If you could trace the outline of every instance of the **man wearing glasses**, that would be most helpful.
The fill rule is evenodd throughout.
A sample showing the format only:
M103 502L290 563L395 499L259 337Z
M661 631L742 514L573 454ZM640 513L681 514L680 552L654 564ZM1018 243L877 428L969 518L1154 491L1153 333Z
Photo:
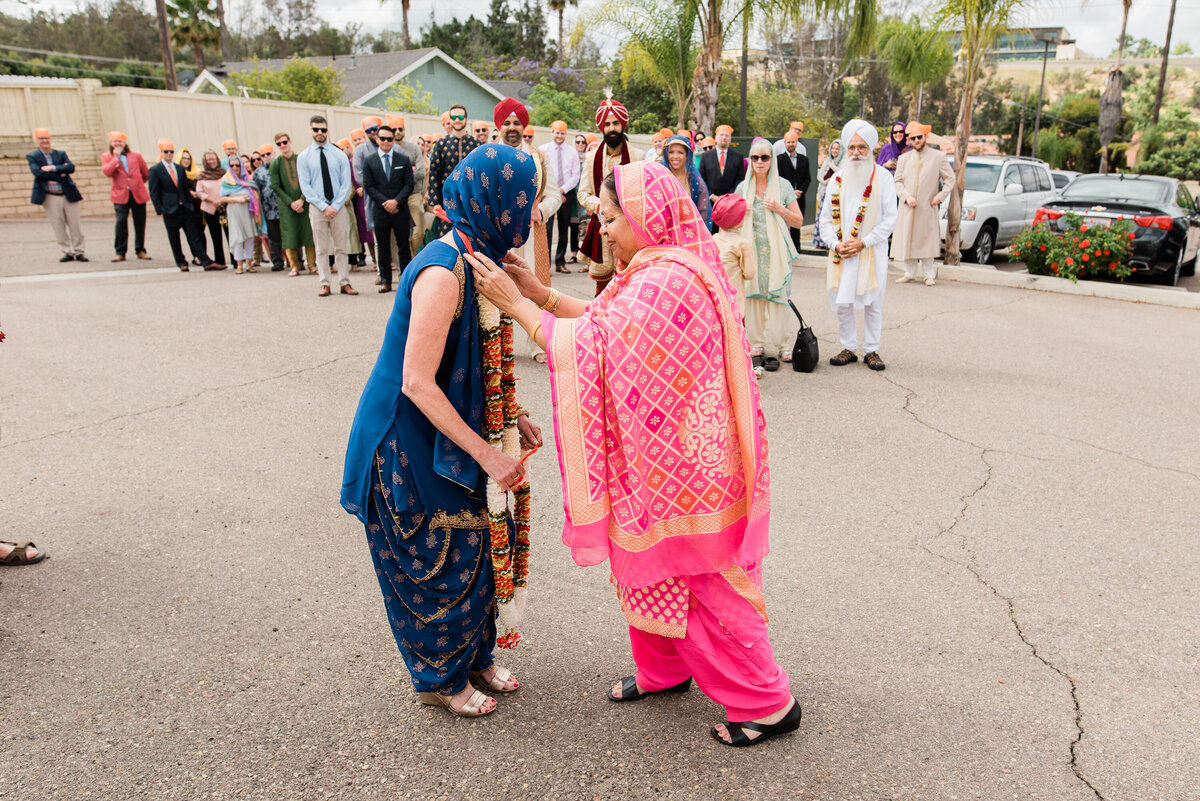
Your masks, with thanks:
M328 253L331 237L341 294L358 295L349 280L348 250L349 216L345 207L353 188L351 161L334 145L328 142L328 123L322 115L315 115L309 120L313 143L300 154L297 160L298 174L304 197L309 202L309 218L316 244L316 261L320 279L319 298L331 295L331 277Z
M383 121L377 116L363 118L360 123L364 134L364 141L354 146L352 161L354 179L359 188L355 190L364 200L364 213L366 229L374 233L374 215L373 202L363 189L363 167L366 157L379 151L377 136ZM378 265L374 242L368 243L372 259Z
M422 246L425 231L424 198L428 168L428 162L423 149L416 144L405 140L406 121L403 115L387 114L385 124L393 130L395 140L394 149L407 156L413 168L414 187L407 201L409 213L413 227L408 241L409 255L414 258Z
M460 161L481 143L478 139L470 135L465 107L461 104L453 104L448 111L451 128L449 134L436 142L433 147L430 156L426 202L430 209L435 211L441 207L443 186L448 177ZM438 219L435 224L435 232L438 237L443 236L451 230L450 224Z
M394 147L396 135L391 127L384 125L379 128L377 138L378 150L367 157L363 169L363 188L373 202L374 216L374 228L379 246L380 293L390 292L392 288L392 244L394 239L398 249L398 268L401 273L409 261L410 252L405 244L410 236L411 221L408 201L413 192L415 182L412 164L406 154Z
M297 276L301 265L299 254L300 248L304 248L310 273L317 271L312 231L307 209L307 204L300 184L297 163L298 158L293 149L290 136L282 132L275 135L274 140L281 154L272 159L268 167L271 185L278 199L280 245L290 267L289 276Z
M172 253L177 267L184 272L190 271L188 262L183 252L180 239L180 229L184 231L193 257L207 270L217 269L207 254L206 245L197 221L192 193L193 187L184 169L174 163L175 145L170 139L159 139L158 146L161 160L149 170L148 177L149 196L155 210L163 219Z
M486 121L480 120L476 120L473 124L473 130L475 138L480 144L484 144L488 142L490 129Z
M562 120L555 120L551 126L553 141L540 147L563 195L563 202L554 215L553 222L547 226L548 242L557 237L554 259L556 272L567 273L571 272L565 265L571 219L575 212L581 163L575 149L567 143L567 123ZM587 141L579 136L578 141Z
M954 183L954 173L945 154L928 146L927 139L932 127L913 121L906 126L906 139L911 148L899 156L895 173L896 192L900 202L897 222L892 241L892 258L904 262L905 275L897 279L897 283L907 283L917 279L919 266L927 286L934 286L936 282L936 259L940 253L941 242L939 212L940 203L949 195Z
M280 236L279 209L279 200L271 185L270 166L274 153L274 146L265 143L255 152L259 153L258 164L253 174L253 181L258 188L262 202L263 214L267 227L272 271L281 271L285 268Z

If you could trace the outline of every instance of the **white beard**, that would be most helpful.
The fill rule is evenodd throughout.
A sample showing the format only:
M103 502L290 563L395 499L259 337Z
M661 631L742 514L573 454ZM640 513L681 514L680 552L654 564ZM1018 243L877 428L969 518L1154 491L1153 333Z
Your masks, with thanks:
M869 181L875 164L868 156L849 156L844 161L842 168L842 209L857 209Z

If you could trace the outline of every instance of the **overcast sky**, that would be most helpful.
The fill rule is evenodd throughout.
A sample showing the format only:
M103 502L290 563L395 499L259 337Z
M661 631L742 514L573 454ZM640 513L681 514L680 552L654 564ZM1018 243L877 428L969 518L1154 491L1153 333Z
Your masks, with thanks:
M1033 0L1033 10L1025 20L1028 26L1065 26L1082 50L1093 56L1106 56L1114 47L1121 20L1122 0L1092 0L1082 3L1077 0ZM317 0L319 14L339 28L351 21L363 21L366 30L377 30L388 27L400 30L401 0L389 0L381 5L380 0ZM471 14L485 18L490 0L412 0L409 19L411 35L416 36L433 9L439 22L455 17L465 18ZM1133 0L1128 33L1135 39L1145 37L1157 43L1163 42L1171 0ZM1194 26L1195 0L1178 0L1172 46L1186 40L1195 50L1200 51L1200 38ZM27 16L32 5L68 10L78 5L76 0L0 0L0 9L11 15ZM242 11L247 3L258 5L257 0L226 0L227 13ZM571 8L566 16L568 30L580 11ZM556 35L556 19L548 12L548 27L552 35ZM582 0L581 7L584 12L599 0ZM146 8L152 8L152 2L145 0ZM63 43L63 49L68 50L68 43Z

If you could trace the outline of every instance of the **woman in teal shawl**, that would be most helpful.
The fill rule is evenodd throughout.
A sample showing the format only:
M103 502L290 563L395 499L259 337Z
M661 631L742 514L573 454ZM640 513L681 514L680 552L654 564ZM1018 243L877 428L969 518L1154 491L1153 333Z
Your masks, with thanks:
M228 222L228 234L236 273L257 272L253 265L255 239L264 229L262 211L257 189L238 154L233 154L225 159L226 172L220 184L220 196L227 199L226 211Z
M495 692L511 693L519 684L508 671L494 665L493 650L496 645L496 591L485 484L490 476L505 492L523 481L523 464L485 441L484 345L472 274L460 254L479 251L498 261L529 237L536 182L534 162L527 154L505 145L489 144L473 150L455 169L443 188L444 208L452 231L425 247L403 272L379 357L364 389L352 427L346 456L341 504L363 523L391 628L421 701L463 716L480 716L494 711L496 700L472 688L471 681ZM523 412L513 415L524 446L541 445L540 433ZM517 536L509 520L510 546Z

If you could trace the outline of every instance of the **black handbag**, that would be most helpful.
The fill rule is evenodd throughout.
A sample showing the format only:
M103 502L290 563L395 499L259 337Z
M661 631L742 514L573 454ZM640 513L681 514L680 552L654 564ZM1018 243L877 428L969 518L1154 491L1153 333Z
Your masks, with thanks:
M807 325L794 303L789 299L788 303L799 320L800 328L797 334L792 353L792 366L794 371L807 373L813 371L819 360L819 348L817 339L811 327Z

